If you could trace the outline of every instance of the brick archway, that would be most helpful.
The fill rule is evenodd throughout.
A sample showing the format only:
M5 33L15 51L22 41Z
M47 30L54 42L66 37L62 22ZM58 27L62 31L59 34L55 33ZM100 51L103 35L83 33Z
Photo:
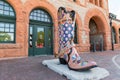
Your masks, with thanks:
M78 44L77 42L76 47L77 51L81 52L82 51L82 47L81 49L82 45L82 37L81 39L82 32L83 28L82 30L82 25L81 18L77 12L76 13L76 18L77 30L77 38Z
M76 13L76 19L77 29L77 33L78 41L77 39L78 43L79 45L81 42L81 37L80 39L82 28L82 23L80 17L78 13Z
M103 35L103 38L104 38L104 48L105 50L111 49L109 48L109 45L111 45L111 40L110 39L111 36L110 36L110 27L109 26L108 20L107 20L108 18L107 18L108 17L103 14L103 12L101 12L101 11L95 8L94 9L91 9L87 13L85 17L85 21L84 22L85 23L85 28L87 28L88 29L88 31L90 31L90 29L89 29L89 21L90 21L90 19L93 19L97 25L100 34L101 33ZM89 43L90 37L89 37L88 44L91 44ZM87 36L89 36L89 32L88 32ZM109 40L108 40L109 39ZM109 42L108 42L109 41Z
M26 33L28 37L28 33L29 21L29 16L31 11L36 8L40 8L48 12L52 18L54 28L53 33L54 31L54 37L53 41L54 45L53 43L54 47L54 48L53 52L56 53L58 52L58 46L57 48L58 45L57 40L58 42L57 35L58 30L57 32L58 28L57 14L57 9L51 4L45 1L37 0L30 0L26 1L27 2L23 5L25 5L24 8L25 6L25 11L27 18L26 16L27 29L26 27L27 31L26 29L27 32ZM28 38L27 36L26 41L28 44Z

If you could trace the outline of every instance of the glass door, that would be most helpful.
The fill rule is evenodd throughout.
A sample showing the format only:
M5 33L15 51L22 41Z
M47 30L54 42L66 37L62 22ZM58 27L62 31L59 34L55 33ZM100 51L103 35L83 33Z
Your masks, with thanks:
M53 53L53 43L52 40L53 42L52 38L53 34L52 36L52 28L45 26L31 25L29 29L29 56L40 55L48 55Z
M46 47L46 43L45 38L46 40L45 35L45 28L41 26L36 26L35 29L35 36L34 34L35 38L35 42L34 40L35 44L34 52L36 56L37 55L46 54L46 50L45 52Z

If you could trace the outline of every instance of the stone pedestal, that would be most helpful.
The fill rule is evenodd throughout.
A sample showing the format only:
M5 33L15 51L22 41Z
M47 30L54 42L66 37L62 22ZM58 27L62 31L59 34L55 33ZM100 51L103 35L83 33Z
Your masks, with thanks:
M68 70L70 69L66 66L68 65L64 65L60 64L58 59L53 59L51 60L45 60L41 63L44 65L45 65L52 70L60 74L61 75L63 75L67 77L68 79L73 80L99 80L104 78L110 75L109 74L109 73L106 69L98 67L94 68L90 69L92 70L86 71L78 71Z

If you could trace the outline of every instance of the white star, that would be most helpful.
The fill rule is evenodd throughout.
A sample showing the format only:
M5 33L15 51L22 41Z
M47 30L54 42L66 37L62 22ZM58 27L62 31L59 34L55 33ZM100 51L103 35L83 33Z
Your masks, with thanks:
M71 30L70 26L68 29L69 30Z
M69 35L68 33L68 37L71 37L70 33Z
M69 24L65 24L66 28L68 25Z
M68 39L69 38L65 38L66 42Z
M65 31L66 34L68 34L68 31Z

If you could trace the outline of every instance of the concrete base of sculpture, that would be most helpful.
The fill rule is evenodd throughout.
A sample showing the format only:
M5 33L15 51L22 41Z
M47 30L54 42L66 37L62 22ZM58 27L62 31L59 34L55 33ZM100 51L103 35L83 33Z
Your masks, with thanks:
M73 80L99 80L104 78L110 75L109 74L109 73L106 69L98 67L94 68L90 69L92 70L86 71L75 71L71 70L66 66L68 65L64 65L60 64L58 59L54 59L50 60L45 60L41 63L46 66L52 70L60 74L61 75L66 76L68 79Z

